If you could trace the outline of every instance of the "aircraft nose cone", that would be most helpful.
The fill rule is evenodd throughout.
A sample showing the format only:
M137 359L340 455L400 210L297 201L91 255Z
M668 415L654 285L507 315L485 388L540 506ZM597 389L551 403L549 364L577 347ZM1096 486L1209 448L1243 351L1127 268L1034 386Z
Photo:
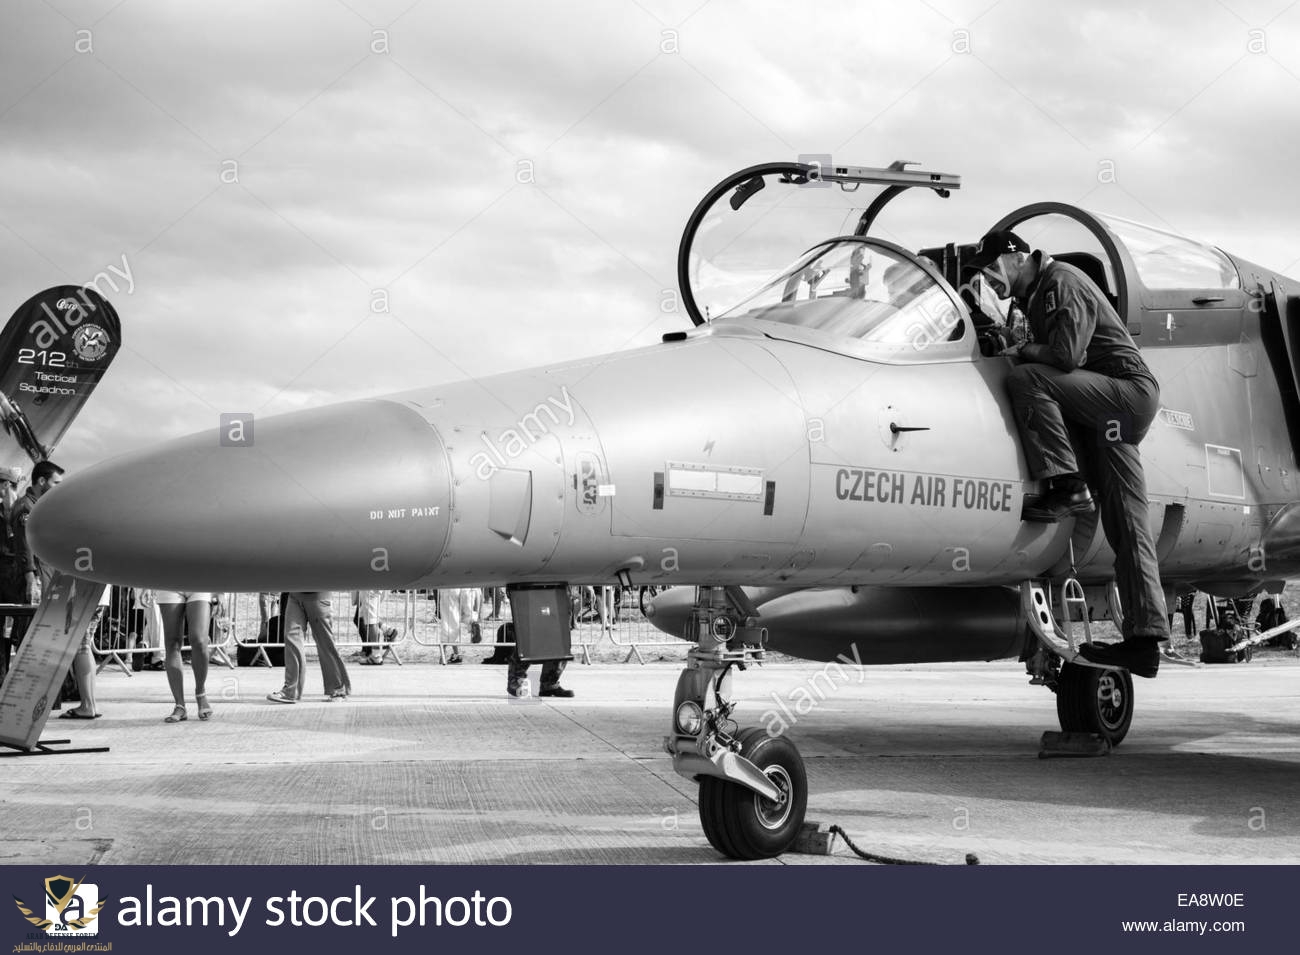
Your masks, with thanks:
M347 589L401 589L429 572L443 550L449 526L450 486L446 453L435 429L406 404L383 399L349 403L255 420L252 429L204 432L105 462L79 474L70 474L34 508L28 523L28 541L41 560L62 571L97 581L185 591L293 591Z

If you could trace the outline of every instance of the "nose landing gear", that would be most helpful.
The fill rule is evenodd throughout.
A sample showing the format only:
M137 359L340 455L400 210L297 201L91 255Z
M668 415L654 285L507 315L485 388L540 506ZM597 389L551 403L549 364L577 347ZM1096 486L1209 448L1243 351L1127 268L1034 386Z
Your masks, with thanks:
M783 736L772 736L762 728L739 729L729 716L736 705L729 700L732 671L763 662L766 632L755 624L759 614L740 588L700 587L687 633L698 643L689 653L686 668L680 675L674 703L673 733L664 740L678 774L700 781L699 806L701 824L711 845L724 855L738 859L771 858L789 849L802 827L807 803L807 781L802 759L793 743Z
M770 737L763 728L749 728L739 733L740 756L754 764L778 789L778 798L771 799L734 782L714 776L701 777L699 800L701 821L710 844L726 856L738 859L768 858L781 854L792 845L801 828L806 808L807 782L802 760L795 746L785 737Z

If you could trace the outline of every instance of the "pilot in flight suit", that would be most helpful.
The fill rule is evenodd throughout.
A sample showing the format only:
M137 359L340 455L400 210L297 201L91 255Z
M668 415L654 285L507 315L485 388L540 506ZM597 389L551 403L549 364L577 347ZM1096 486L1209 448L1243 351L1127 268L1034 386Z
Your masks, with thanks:
M1159 641L1169 638L1166 610L1149 518L1145 479L1138 447L1159 410L1159 387L1122 321L1105 296L1083 272L1030 247L1014 233L1003 231L986 234L970 266L979 270L997 296L1019 299L1027 314L1032 343L1014 345L1003 352L1021 361L1008 376L1007 384L1031 477L1049 482L1046 495L1024 509L1024 520L1050 522L1094 510L1084 470L1099 494L1101 525L1116 556L1115 569L1123 610L1120 644L1085 646L1083 655L1094 662L1126 668L1136 676L1155 677L1159 662ZM1088 435L1082 469L1070 438L1069 425Z

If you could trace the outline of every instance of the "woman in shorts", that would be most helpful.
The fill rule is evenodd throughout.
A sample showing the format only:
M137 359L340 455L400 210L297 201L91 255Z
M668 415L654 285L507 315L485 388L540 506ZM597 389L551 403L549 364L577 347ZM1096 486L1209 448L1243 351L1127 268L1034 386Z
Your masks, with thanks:
M184 676L182 652L183 625L187 623L191 653L191 666L194 672L197 715L200 720L207 721L213 712L206 695L205 686L209 662L209 634L211 592L179 592L158 590L153 593L163 620L165 668L169 685L175 703L173 711L163 722L178 723L188 719L184 693Z

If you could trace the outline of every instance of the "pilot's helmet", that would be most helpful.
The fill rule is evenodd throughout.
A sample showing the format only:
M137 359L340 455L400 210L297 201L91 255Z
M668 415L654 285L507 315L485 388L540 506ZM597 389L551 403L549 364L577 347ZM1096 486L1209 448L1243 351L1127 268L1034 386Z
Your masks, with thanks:
M1030 252L1031 248L1027 242L1010 230L995 230L987 234L982 238L977 251L969 262L965 263L970 269L979 270L993 264L1001 255L1018 252Z

